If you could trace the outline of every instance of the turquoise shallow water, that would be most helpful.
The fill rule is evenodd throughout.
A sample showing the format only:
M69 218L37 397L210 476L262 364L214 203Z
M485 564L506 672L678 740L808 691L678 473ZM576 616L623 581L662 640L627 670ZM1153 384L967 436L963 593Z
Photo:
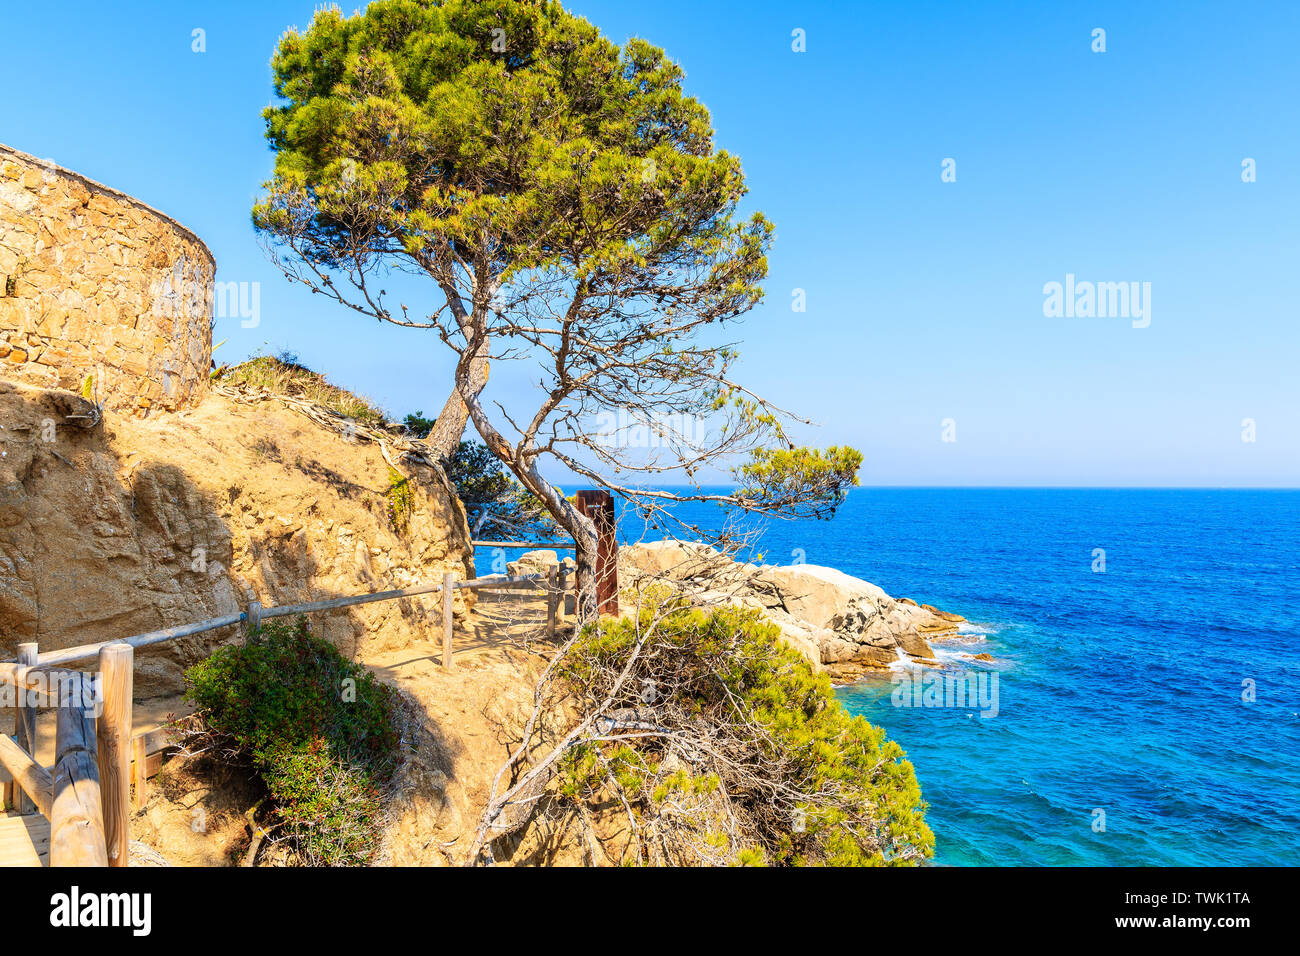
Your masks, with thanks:
M857 547L835 561L844 571L876 581L888 590L957 611L991 632L971 650L992 653L999 678L999 716L971 719L969 709L893 707L887 682L876 681L840 691L845 706L884 726L909 752L929 803L939 862L957 864L1244 865L1300 863L1300 492L1106 490L904 490L855 493L836 532L817 544L829 554L834 537L851 535ZM1094 548L1105 548L1105 573L1093 572ZM1255 702L1241 700L1246 680L1254 681ZM1105 811L1105 832L1093 830L1096 809Z
M952 673L979 667L997 672L999 714L983 720L972 707L895 707L889 676L839 690L843 704L887 729L913 760L926 799L940 864L1125 865L1300 865L1300 492L1171 490L859 489L832 522L773 522L759 544L768 563L806 562L833 566L903 596L962 614L973 623L967 644L940 646ZM1106 573L1092 571L1096 548L1105 549ZM993 664L971 663L962 654L991 653ZM1245 680L1254 681L1255 702L1242 702ZM1105 811L1105 831L1095 830L1096 810Z

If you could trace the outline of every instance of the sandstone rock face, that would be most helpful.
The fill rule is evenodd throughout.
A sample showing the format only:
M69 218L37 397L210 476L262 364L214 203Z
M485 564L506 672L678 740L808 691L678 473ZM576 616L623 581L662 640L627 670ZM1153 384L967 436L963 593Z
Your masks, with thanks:
M792 616L824 628L832 627L834 621L848 611L850 604L882 602L895 603L884 591L876 586L829 567L803 564L765 568L760 579L781 595L784 608Z
M399 523L391 514L393 476L376 445L349 441L274 401L248 407L211 393L193 410L143 419L108 411L99 425L79 416L94 411L79 396L0 380L0 655L12 658L18 641L37 641L43 651L123 637L247 609L248 601L282 605L437 581L445 571L472 578L472 558L464 512L440 470L406 464L412 505ZM313 628L347 655L441 637L440 597L434 594L310 616ZM238 632L230 628L136 652L136 694L172 693L181 687L181 669ZM457 591L457 609L463 612L469 592Z
M921 608L942 620L952 623L964 623L967 619L960 615L954 613L946 612L927 604L921 604Z
M96 398L110 408L142 416L155 408L175 409L192 406L204 397L210 365L215 263L206 245L180 224L136 199L50 163L0 145L0 376L79 393L88 376L93 376Z
M708 545L672 540L664 540L621 547L619 553L619 570L620 584L635 587L655 581L708 583L712 588L724 588L729 585L748 583L759 570L759 566L734 561Z
M934 657L926 638L956 631L958 616L936 613L907 599L896 600L874 585L832 568L813 565L759 566L732 561L709 546L671 541L624 546L620 551L620 584L635 591L657 581L688 594L699 603L731 603L762 610L779 627L786 642L803 654L818 669L825 669L838 676L848 676L894 663L903 654L928 661Z

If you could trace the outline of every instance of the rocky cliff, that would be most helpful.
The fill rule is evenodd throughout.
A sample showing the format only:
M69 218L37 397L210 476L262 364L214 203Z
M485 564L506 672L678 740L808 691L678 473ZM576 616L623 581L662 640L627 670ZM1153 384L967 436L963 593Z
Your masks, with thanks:
M13 657L15 643L36 640L42 651L122 637L246 609L252 599L268 607L438 580L446 570L471 578L472 561L463 509L439 469L400 461L394 471L375 444L353 441L272 400L249 406L210 392L191 410L143 418L101 410L75 394L0 379L0 656ZM433 637L442 624L436 595L313 615L313 628L351 656ZM179 691L182 668L236 633L229 630L181 639L137 655L137 696Z

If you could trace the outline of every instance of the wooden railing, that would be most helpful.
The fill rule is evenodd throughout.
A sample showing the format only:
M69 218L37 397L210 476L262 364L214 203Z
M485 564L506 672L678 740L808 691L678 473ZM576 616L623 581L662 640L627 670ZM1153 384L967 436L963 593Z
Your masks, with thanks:
M439 583L270 608L253 601L247 611L115 640L39 653L37 643L19 643L14 661L0 662L0 683L15 690L15 732L13 738L0 732L0 764L11 775L9 803L21 813L41 813L51 824L49 862L51 866L127 866L129 855L129 825L132 782L136 787L136 806L142 805L151 738L157 743L156 735L132 735L133 661L135 650L242 623L253 634L266 619L340 609L352 606L440 592L442 596L442 666L453 667L453 600L456 589L530 589L547 593L547 634L553 637L562 616L567 573L563 567L553 567L544 575L477 578L458 582L450 572ZM54 770L43 767L34 756L36 707L57 706ZM97 661L98 671L94 674L63 668L84 662Z
M15 690L16 714L15 738L0 737L0 761L13 778L14 806L21 812L38 812L51 821L49 859L52 866L126 866L128 855L133 646L122 641L98 648L98 675L66 670L39 661L36 644L20 644L18 660L0 664L0 680ZM47 770L34 758L35 708L43 702L57 707L54 770Z
M576 547L572 540L556 542L501 541L475 540L470 543L475 547L510 549L539 549L572 550Z

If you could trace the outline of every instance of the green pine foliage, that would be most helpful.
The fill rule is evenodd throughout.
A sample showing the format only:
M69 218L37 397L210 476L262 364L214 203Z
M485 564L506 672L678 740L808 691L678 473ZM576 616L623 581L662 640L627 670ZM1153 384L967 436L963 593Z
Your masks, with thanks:
M825 450L803 447L752 450L750 461L732 471L742 485L737 493L738 499L751 505L760 505L770 501L795 501L800 503L792 509L794 516L829 519L846 498L848 489L859 484L857 474L863 460L862 453L849 447L833 446Z
M702 819L710 795L725 793L732 813L744 820L742 841L717 829L703 834L734 865L903 865L923 862L933 854L933 836L924 819L925 806L913 769L902 750L882 730L842 709L825 674L815 674L802 656L779 641L779 630L754 611L731 608L708 611L647 605L637 619L606 620L587 629L565 662L565 676L588 700L599 700L613 691L612 675L620 673L640 640L650 633L615 707L645 707L635 694L648 682L668 694L653 704L654 721L689 732L707 725L709 738L728 758L663 772L663 745L653 733L610 745L588 742L567 755L560 777L560 793L574 800L594 796L610 785L641 813L655 814L655 804L687 802Z
M570 262L578 252L586 277L642 268L664 248L719 263L715 292L736 313L756 303L772 226L758 214L738 225L730 216L745 189L739 162L733 155L713 151L710 116L704 105L682 93L683 70L656 47L633 37L621 48L557 3L514 0L376 0L352 17L336 8L319 9L305 31L290 30L281 39L271 63L278 102L264 110L267 138L276 154L274 178L252 214L256 227L295 242L295 251L325 265L355 266L339 259L341 243L361 238L374 256L409 257L418 267L446 244L473 250L489 232L506 280L521 271Z
M491 352L537 363L540 409L516 395L504 410L520 437L487 441L533 497L550 498L540 461L571 466L584 446L612 473L661 476L669 462L621 447L591 425L592 412L625 409L638 420L684 415L710 426L667 442L687 477L758 449L730 503L744 510L789 517L827 517L842 503L861 457L847 449L797 449L780 422L792 419L730 378L739 353L713 335L761 302L775 226L760 212L743 210L747 188L740 158L716 146L710 111L684 89L685 72L666 52L637 37L616 45L590 22L549 0L374 0L349 17L336 6L318 9L307 28L286 31L271 60L275 99L262 113L275 171L252 210L252 222L285 275L374 319L431 330L458 350L472 339L493 342ZM579 513L550 501L567 534L583 537ZM417 434L429 421L417 412L408 425ZM495 529L502 534L518 523L511 515ZM412 304L431 294L433 311Z
M308 863L330 865L363 865L374 861L382 819L382 794L398 763L398 735L395 729L395 694L363 668L345 659L330 643L310 633L305 619L268 621L244 644L223 647L186 671L187 698L196 705L198 716L209 731L229 738L245 753L265 783L279 818L300 856Z

